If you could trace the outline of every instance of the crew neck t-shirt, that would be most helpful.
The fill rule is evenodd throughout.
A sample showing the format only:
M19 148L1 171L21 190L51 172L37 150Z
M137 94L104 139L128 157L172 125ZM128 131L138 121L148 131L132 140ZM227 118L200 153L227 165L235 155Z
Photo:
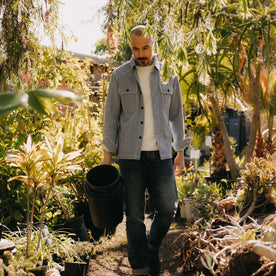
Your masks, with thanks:
M155 133L154 120L152 106L152 102L150 84L150 76L154 66L154 63L153 65L142 67L144 66L136 66L137 70L137 74L139 79L140 85L142 91L144 104L144 130L143 132L142 151L153 151L158 150L158 147Z

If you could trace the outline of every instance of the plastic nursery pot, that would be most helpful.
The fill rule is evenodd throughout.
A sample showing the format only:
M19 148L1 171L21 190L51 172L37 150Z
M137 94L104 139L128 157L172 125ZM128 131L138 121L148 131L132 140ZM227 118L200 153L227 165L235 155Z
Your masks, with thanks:
M48 266L43 266L41 267L37 267L28 269L28 272L30 272L34 274L36 276L46 276L46 271L47 273Z
M55 230L61 231L65 233L69 233L74 234L76 234L71 237L75 239L75 240L86 241L90 241L86 226L85 224L84 217L82 214L81 216L74 218L62 224L54 225L53 228Z
M85 276L87 268L87 263L85 262L65 262L65 267L64 276Z
M85 185L92 221L95 226L100 229L110 229L114 228L122 221L123 217L123 199L122 184L120 176L118 170L114 166L106 165L100 165L93 168L87 173L86 178L86 187Z
M93 224L89 207L88 201L83 202L81 201L74 201L74 212L76 217L83 215L86 227L88 229L92 232L91 233L93 240L98 241L103 234L104 234L104 230L98 228Z
M188 223L191 223L195 221L193 214L192 207L191 203L193 199L191 198L184 198L182 204L180 206L180 217L186 219Z
M82 241L88 241L90 240L88 234L83 215L80 216L75 218L74 218L69 221L66 222L64 226L65 228L73 230L71 231L76 234L77 238L79 238L81 242Z

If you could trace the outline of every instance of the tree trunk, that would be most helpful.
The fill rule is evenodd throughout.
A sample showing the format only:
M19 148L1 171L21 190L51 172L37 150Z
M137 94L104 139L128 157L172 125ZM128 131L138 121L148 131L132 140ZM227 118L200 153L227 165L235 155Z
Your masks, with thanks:
M260 82L261 64L259 64L256 71L256 75L254 78L254 74L252 71L251 75L250 84L254 97L253 98L254 110L251 123L249 138L249 140L246 151L244 161L242 168L244 168L247 163L249 163L253 156L256 140L258 128L260 117L260 97L259 93L260 89Z
M215 125L213 129L213 142L214 140L213 154L211 160L212 173L211 176L218 177L222 176L226 176L226 164L227 162L225 154L223 138L221 132L221 131L218 125Z
M268 134L267 141L272 141L273 133L274 115L273 117L273 115L269 115L268 118Z
M218 100L215 94L215 92L211 86L208 86L207 89L208 94L213 107L214 112L218 122L222 134L226 159L228 164L231 176L235 180L239 175L240 170L238 165L237 164L234 159L233 154L231 147L227 130L222 116L220 111L219 104Z

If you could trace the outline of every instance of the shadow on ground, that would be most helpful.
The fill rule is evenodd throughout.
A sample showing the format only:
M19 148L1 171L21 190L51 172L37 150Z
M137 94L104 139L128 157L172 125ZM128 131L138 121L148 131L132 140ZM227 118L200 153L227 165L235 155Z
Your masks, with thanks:
M125 229L125 218L122 223L117 227L116 232L110 239L104 238L96 247L96 254L94 258L90 260L87 276L107 276L122 275L120 276L132 275L132 271L129 265L127 255L127 243ZM166 236L160 249L161 267L162 265L161 276L167 276L171 275L174 276L183 275L182 268L183 261L181 254L181 235L184 231L185 227L183 224L177 224L177 226L172 226ZM145 221L148 230L151 224L151 220L148 216Z

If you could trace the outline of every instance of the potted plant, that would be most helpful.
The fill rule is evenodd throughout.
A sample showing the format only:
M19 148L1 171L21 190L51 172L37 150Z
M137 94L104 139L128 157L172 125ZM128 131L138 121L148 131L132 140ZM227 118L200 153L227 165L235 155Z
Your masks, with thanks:
M55 138L50 141L47 137L36 143L32 141L31 136L28 135L27 142L22 145L19 150L14 153L17 153L8 155L7 160L9 162L14 166L21 168L23 175L19 175L12 177L9 181L16 179L21 181L27 185L27 232L26 253L26 257L28 257L30 252L30 246L32 238L33 222L37 190L43 187L45 196L43 203L43 210L41 218L39 231L35 256L38 256L42 235L42 227L46 212L49 198L51 197L55 186L59 184L59 181L67 176L69 172L80 168L78 165L73 164L73 160L80 156L80 151L76 151L67 153L63 153L63 148L64 140L62 134L58 134ZM32 196L32 205L31 207L30 196Z
M5 251L2 256L3 262L0 266L0 272L1 269L10 275L30 275L30 274L39 276L40 275L46 275L47 270L53 263L51 256L51 250L50 250L48 237L44 236L41 240L41 245L40 250L36 253L36 248L38 240L39 235L39 231L32 229L32 237L31 241L27 240L28 232L20 230L11 232L5 231L3 234L6 239L14 243L15 247L15 250ZM29 253L27 257L26 253L27 242L29 247Z
M178 192L178 200L180 213L180 217L186 219L188 223L189 222L193 222L192 205L193 198L193 194L197 184L197 178L192 170L194 168L190 167L189 168L185 168L184 172L181 176L177 177L177 181L176 181Z
M86 274L89 263L90 257L94 255L95 253L94 246L92 243L86 242L76 242L74 245L73 250L74 254L73 258L68 256L67 257L64 263L65 271L65 276L85 276Z
M41 142L35 143L32 141L31 136L28 136L26 142L19 148L21 149L14 152L17 154L9 154L7 157L7 161L11 163L12 166L19 167L25 175L18 175L11 178L7 181L19 180L26 184L27 188L27 228L26 230L27 234L26 253L27 258L30 250L30 245L32 233L34 213L34 205L36 201L37 192L39 188L46 184L47 176L47 172L43 166L44 154L45 152L40 148ZM32 195L32 207L30 198Z
M58 260L58 262L62 264L64 268L63 275L72 276L84 276L87 270L90 258L95 254L95 248L93 244L89 242L83 241L85 242L78 241L72 240L74 239L69 238L65 235L56 233L60 237L52 243L56 245L53 245L52 247L55 254L54 259Z

